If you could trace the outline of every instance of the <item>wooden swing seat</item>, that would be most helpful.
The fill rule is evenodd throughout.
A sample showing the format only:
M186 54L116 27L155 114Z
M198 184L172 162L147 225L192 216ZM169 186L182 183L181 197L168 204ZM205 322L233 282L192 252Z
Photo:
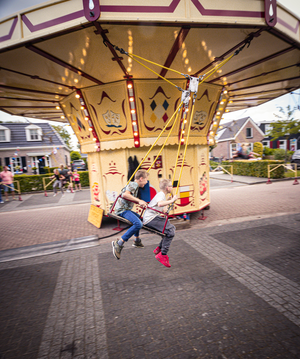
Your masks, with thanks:
M132 225L132 222L120 216L116 215L112 213L107 213L107 216L118 220L127 224ZM152 228L147 226L148 225L143 225L142 229L144 229L148 231L156 234L160 236L164 237L167 236L163 233Z

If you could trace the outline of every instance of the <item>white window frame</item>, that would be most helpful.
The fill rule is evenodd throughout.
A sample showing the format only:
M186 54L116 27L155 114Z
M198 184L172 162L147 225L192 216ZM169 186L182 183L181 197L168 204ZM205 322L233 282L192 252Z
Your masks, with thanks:
M285 140L279 140L279 147L280 149L284 149L284 151L287 147L287 141Z
M246 138L253 138L253 128L251 127L247 127L246 130ZM251 134L249 135L251 136L247 136L247 130L250 129Z
M0 130L3 130L4 132L4 140L0 138L0 142L10 142L11 138L11 130L8 128L4 126L0 125Z
M26 134L26 140L29 142L38 141L42 141L42 130L39 126L32 124L25 128ZM32 139L31 136L31 130L37 130L37 139Z
M19 166L21 170L23 168L22 165L22 161L21 157L12 157L10 159L12 173L16 173L16 167ZM22 171L17 171L20 172ZM12 159L14 158L14 160Z
M264 140L262 141L263 147L271 148L270 147L270 141L268 140ZM267 143L267 145L264 145L264 143Z
M230 143L230 158L234 157L233 156L233 152L236 152L237 150L237 145L239 144L235 143Z

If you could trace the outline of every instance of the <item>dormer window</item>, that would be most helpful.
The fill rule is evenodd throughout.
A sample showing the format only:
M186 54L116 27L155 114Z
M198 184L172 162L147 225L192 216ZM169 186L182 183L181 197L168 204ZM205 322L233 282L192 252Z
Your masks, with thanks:
M10 129L4 126L0 125L0 142L10 142L11 136L11 134Z
M39 126L32 124L25 128L26 133L26 137L27 141L42 141L42 130Z

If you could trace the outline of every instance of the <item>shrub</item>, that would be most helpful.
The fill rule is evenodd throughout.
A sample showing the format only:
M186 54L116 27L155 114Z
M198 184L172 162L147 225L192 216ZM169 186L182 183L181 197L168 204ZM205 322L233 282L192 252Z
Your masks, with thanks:
M210 167L213 169L217 168L220 164L219 163L214 161L210 161Z
M28 175L22 174L24 175L16 175L14 176L14 180L18 180L20 185L20 189L22 193L27 192L33 192L42 191L44 190L43 183L43 179L41 178L50 178L49 174L37 175ZM88 171L80 171L80 179L82 187L88 187L89 185L89 175ZM47 190L52 190L52 185L47 186ZM46 184L50 182L46 181Z
M233 174L236 175L250 176L257 177L268 178L268 165L279 164L284 163L284 161L266 160L253 161L245 160L239 160L237 161L224 161L223 164L229 165L233 165ZM270 178L284 178L284 167L280 166L275 170L270 173ZM270 169L274 168L276 166L271 166ZM228 167L225 168L229 171Z
M255 142L253 146L253 152L257 153L260 156L258 157L262 157L263 153L263 146L261 142Z
M267 156L273 155L274 151L274 149L266 147L263 147L263 153L266 157Z
M284 149L281 149L277 148L279 149L274 149L274 159L277 160L285 160L286 152ZM288 158L287 159L288 161Z

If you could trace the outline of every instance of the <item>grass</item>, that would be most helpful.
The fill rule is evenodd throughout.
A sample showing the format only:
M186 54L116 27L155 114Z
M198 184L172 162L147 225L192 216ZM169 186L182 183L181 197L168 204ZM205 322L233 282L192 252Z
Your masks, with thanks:
M290 171L285 172L284 175L285 178L290 178L295 177L295 172L288 170ZM298 169L297 172L297 177L300 176L300 169Z

